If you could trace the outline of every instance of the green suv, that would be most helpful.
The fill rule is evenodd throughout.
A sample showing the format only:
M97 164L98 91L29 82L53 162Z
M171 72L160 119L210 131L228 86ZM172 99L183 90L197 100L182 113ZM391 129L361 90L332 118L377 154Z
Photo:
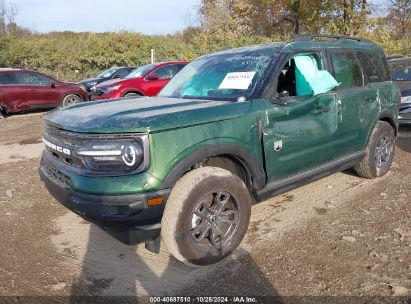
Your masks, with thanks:
M384 52L378 45L366 40L340 36L306 35L297 37L289 43L277 43L240 48L200 57L189 64L169 82L157 97L128 98L79 104L51 112L45 120L44 151L39 169L40 175L50 193L67 208L99 226L126 244L145 243L147 249L158 253L161 238L172 255L186 264L197 266L215 263L232 253L242 240L248 228L252 204L347 168L354 168L359 175L368 178L375 178L386 174L392 162L398 125L399 89L391 81Z

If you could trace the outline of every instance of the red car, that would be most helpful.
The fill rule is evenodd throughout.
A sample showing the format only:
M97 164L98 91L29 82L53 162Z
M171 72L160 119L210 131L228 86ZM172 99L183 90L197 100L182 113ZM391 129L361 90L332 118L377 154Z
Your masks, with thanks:
M95 100L117 98L133 96L137 95L144 96L155 96L169 81L175 75L189 62L182 61L175 61L173 62L168 62L151 64L143 66L137 68L124 78L119 80L118 79L106 81L96 86L96 90L91 94L91 100Z
M10 113L26 111L34 109L55 107L60 105L64 107L70 104L88 100L88 98L85 87L77 84L61 82L51 77L35 71L15 69L0 69L0 113Z

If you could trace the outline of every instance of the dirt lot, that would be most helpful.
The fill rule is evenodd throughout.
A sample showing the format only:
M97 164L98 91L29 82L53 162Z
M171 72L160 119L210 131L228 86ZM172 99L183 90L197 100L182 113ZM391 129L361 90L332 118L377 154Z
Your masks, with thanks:
M264 298L267 303L291 303L295 300L310 302L347 302L360 303L411 302L411 130L403 129L399 136L394 164L390 174L380 179L371 181L356 177L352 172L339 173L304 187L254 206L250 227L245 240L232 257L212 267L194 270L181 264L170 256L164 246L159 256L141 248L124 245L65 209L52 199L38 179L37 169L42 148L41 138L43 113L11 116L0 123L0 296L57 296L51 302L75 302L76 296L91 295L106 296L175 295L277 296L273 298Z

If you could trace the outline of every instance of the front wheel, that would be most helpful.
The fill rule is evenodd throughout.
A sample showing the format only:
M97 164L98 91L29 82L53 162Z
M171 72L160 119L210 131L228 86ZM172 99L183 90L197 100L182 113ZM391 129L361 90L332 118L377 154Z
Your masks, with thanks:
M124 98L135 97L141 97L142 95L135 92L131 92L127 93L123 96Z
M359 176L371 179L385 175L389 170L393 160L395 145L395 134L392 126L388 123L384 121L379 121L372 132L370 139L365 150L365 155L363 159L355 168L355 170Z
M251 212L251 201L249 192L243 181L239 177L224 169L213 167L203 167L192 171L183 176L174 186L166 205L161 226L161 232L162 238L170 253L181 262L191 266L205 266L218 262L233 252L241 242L247 230Z
M74 104L81 102L81 98L77 95L73 94L68 94L70 95L66 95L63 99L61 105L63 108L68 106Z

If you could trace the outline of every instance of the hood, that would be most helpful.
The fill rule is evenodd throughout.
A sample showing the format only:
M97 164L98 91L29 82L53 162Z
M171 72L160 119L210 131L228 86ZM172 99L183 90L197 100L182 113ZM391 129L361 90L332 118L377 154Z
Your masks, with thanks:
M145 133L183 127L239 117L247 113L252 102L236 102L167 98L151 97L138 97L136 98L115 99L81 103L65 108L56 110L50 113L46 118L46 123L55 127L75 132L88 133L114 133L141 132Z
M92 82L97 82L102 80L102 78L88 78L83 80L82 80L78 83L80 84L84 84Z
M116 78L118 79L111 79L104 81L100 83L95 87L99 88L104 87L109 87L114 85L121 84L131 79L120 79Z

